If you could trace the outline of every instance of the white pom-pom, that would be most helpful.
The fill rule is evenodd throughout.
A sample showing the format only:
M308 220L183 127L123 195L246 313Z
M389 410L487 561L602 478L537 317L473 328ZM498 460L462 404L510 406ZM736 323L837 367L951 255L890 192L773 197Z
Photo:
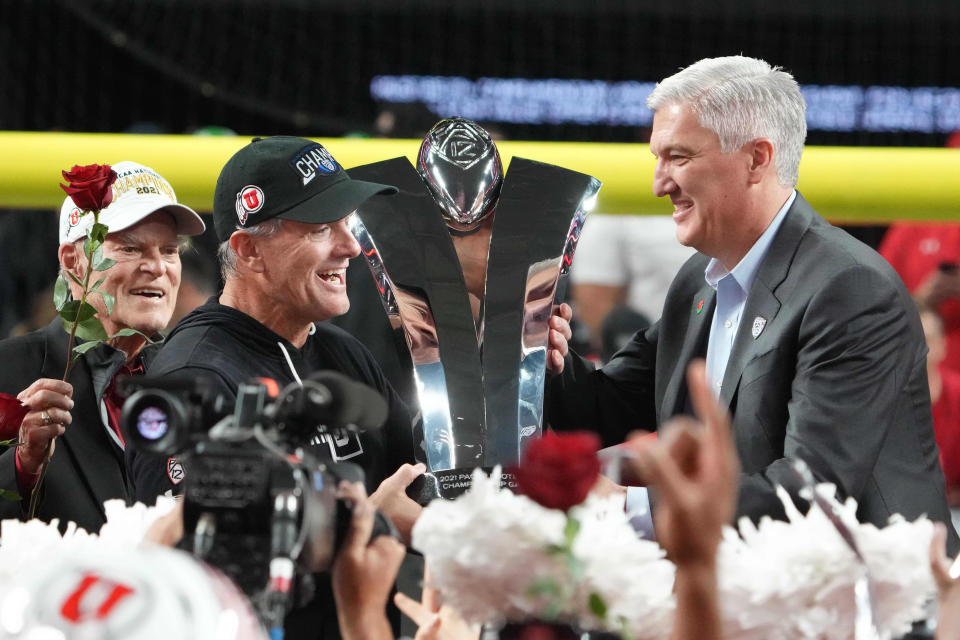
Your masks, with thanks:
M455 501L436 501L425 509L413 532L413 545L425 555L434 586L440 589L446 602L461 610L469 621L484 622L544 617L546 602L529 594L531 582L547 577L563 584L576 584L576 591L560 618L586 628L620 630L620 624L636 640L669 637L675 604L672 594L674 568L657 545L636 537L621 509L608 500L591 497L570 512L582 525L573 552L584 568L578 581L547 549L562 542L566 516L500 488L499 468L490 477L476 470L471 489ZM855 615L854 586L863 568L825 514L816 507L803 516L781 489L788 522L763 518L757 526L743 518L737 531L726 528L718 553L720 603L725 637L738 640L853 639ZM854 533L870 570L876 601L876 622L882 639L897 637L909 630L911 622L924 616L924 605L935 591L926 556L933 525L924 517L912 523L895 516L884 529L855 522L856 503L849 499L837 508ZM587 602L594 592L607 604L606 620L596 620ZM832 485L820 485L816 490L831 501L836 491Z

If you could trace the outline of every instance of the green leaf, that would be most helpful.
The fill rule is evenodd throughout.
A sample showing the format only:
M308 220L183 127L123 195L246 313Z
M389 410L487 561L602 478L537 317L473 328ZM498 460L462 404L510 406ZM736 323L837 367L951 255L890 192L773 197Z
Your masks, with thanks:
M563 612L563 602L559 600L553 600L546 609L543 614L543 618L547 621L551 622L559 619L560 614Z
M70 300L72 301L67 301L59 311L58 314L61 318L65 327L76 318L76 315L81 303L77 300ZM69 327L67 327L68 331Z
M99 260L95 260L93 268L96 271L105 271L117 263L115 260L108 258L104 258Z
M0 498L8 500L15 501L21 500L21 496L17 492L5 489L0 489Z
M95 239L98 244L102 244L105 240L109 230L107 226L99 222L95 222L90 231L89 235Z
M527 589L528 595L535 597L542 596L559 597L561 590L559 584L552 578L547 577L545 578L539 578L531 582Z
M112 313L115 302L115 297L112 295L102 290L98 289L94 289L93 292L100 294L104 302L107 314L108 316Z
M575 518L568 516L564 531L564 536L568 545L572 545L580 529L580 522Z
M591 613L600 620L604 620L606 618L607 610L607 605L602 597L597 593L595 592L590 594L588 603Z
M95 316L97 309L87 302L82 302L74 300L65 303L59 313L60 316L64 322L72 322L76 321L81 323Z
M102 285L106 278L106 276L103 276L97 280L97 282L92 285L91 285L90 289L92 290L96 290Z
M78 285L82 287L83 287L83 283L81 279L79 277L68 271L67 273L72 280Z
M97 340L89 340L78 345L73 348L73 350L77 355L81 355L85 353L99 344L101 342Z
M100 248L101 243L97 242L93 237L88 236L84 242L84 253L88 259L92 256L96 255L96 251Z
M572 552L568 558L568 570L571 577L575 582L579 582L583 578L585 571L584 563L578 558L572 555Z
M83 340L105 341L108 340L108 336L101 322L95 317L91 317L77 324L76 336Z
M77 323L77 330L75 335L82 340L98 340L101 342L107 341L107 332L96 318L88 318L82 322ZM63 329L69 333L73 323L63 321Z
M55 285L53 299L55 307L58 312L61 310L68 299L69 289L67 281L62 272L58 276Z
M9 439L0 441L0 447L4 447L17 446L21 443L16 439Z
M153 344L153 340L152 340L146 335L139 331L135 329L129 328L124 328L114 334L110 336L110 339L121 337L129 336L138 335L144 338L148 343Z

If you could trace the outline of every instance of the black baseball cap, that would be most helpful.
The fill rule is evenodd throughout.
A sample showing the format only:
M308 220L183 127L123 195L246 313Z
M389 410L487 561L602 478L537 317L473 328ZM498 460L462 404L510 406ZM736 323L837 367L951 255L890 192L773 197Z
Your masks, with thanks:
M255 138L231 157L222 170L218 179L214 196L214 224L218 239L222 242L228 239L237 228L248 228L275 217L307 223L330 223L344 218L376 194L392 194L398 191L393 186L351 179L345 170L322 145L307 139L288 136L274 136L265 138Z

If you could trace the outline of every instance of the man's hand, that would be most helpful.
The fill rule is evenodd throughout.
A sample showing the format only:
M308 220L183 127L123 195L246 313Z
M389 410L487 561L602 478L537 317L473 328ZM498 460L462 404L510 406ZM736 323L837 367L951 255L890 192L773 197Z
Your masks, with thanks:
M729 415L716 401L707 385L704 362L698 361L691 364L687 371L688 384L695 411L703 423L687 418L677 418L666 425L656 443L639 444L635 448L641 473L659 493L654 514L654 523L658 541L675 564L708 567L715 566L716 551L722 536L722 526L731 522L735 512L737 493L737 484L740 468L732 436Z
M948 271L937 269L931 273L923 283L916 290L915 297L925 305L935 308L947 299L960 299L960 269Z
M375 507L367 497L362 484L342 482L338 494L352 503L352 518L343 543L334 561L332 572L332 583L341 633L344 640L393 640L392 630L386 616L386 605L398 571L406 551L400 542L389 536L380 536L369 542L374 524Z
M182 498L178 497L171 511L155 520L145 532L143 541L172 548L181 540L184 534L184 524L183 520L184 502Z
M417 602L404 594L399 592L394 595L394 602L399 609L417 625L418 629L413 640L477 640L480 636L480 630L479 626L467 624L456 610L446 605L442 605L438 592L426 585L429 581L429 574L425 573L421 602Z
M59 380L40 378L16 396L29 410L21 423L19 439L22 444L18 449L17 453L22 469L29 473L37 473L47 456L48 444L52 455L54 439L65 432L65 426L73 422L70 412L74 405L72 398L73 389L71 384Z
M597 480L591 490L591 494L604 498L616 495L626 500L627 488L614 482L609 478L601 473L597 475Z
M406 489L414 480L425 472L425 464L419 463L415 465L404 464L391 476L383 481L370 497L370 501L374 506L388 516L401 535L405 543L410 545L411 531L423 508L416 502L407 496Z
M572 318L572 309L567 303L563 303L554 308L554 312L549 321L549 331L547 361L547 372L556 375L562 373L564 368L564 358L568 352L568 342L573 337L569 322Z

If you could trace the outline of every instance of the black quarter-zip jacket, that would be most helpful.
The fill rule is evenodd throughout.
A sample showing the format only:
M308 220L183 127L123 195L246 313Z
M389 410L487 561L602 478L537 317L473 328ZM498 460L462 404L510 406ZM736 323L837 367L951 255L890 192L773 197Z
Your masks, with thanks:
M298 348L253 318L234 308L220 304L214 296L182 319L168 336L150 368L149 376L205 377L214 383L221 394L231 402L235 399L239 385L257 377L273 378L281 388L321 370L334 370L378 390L388 400L389 410L387 421L381 429L360 434L339 445L331 445L331 453L335 458L358 464L365 472L367 491L371 492L404 463L415 463L410 412L386 379L370 352L359 341L339 328L318 322L302 348ZM135 453L128 455L128 464L137 499L151 505L157 496L169 492L178 493L182 485L171 480L167 459Z

